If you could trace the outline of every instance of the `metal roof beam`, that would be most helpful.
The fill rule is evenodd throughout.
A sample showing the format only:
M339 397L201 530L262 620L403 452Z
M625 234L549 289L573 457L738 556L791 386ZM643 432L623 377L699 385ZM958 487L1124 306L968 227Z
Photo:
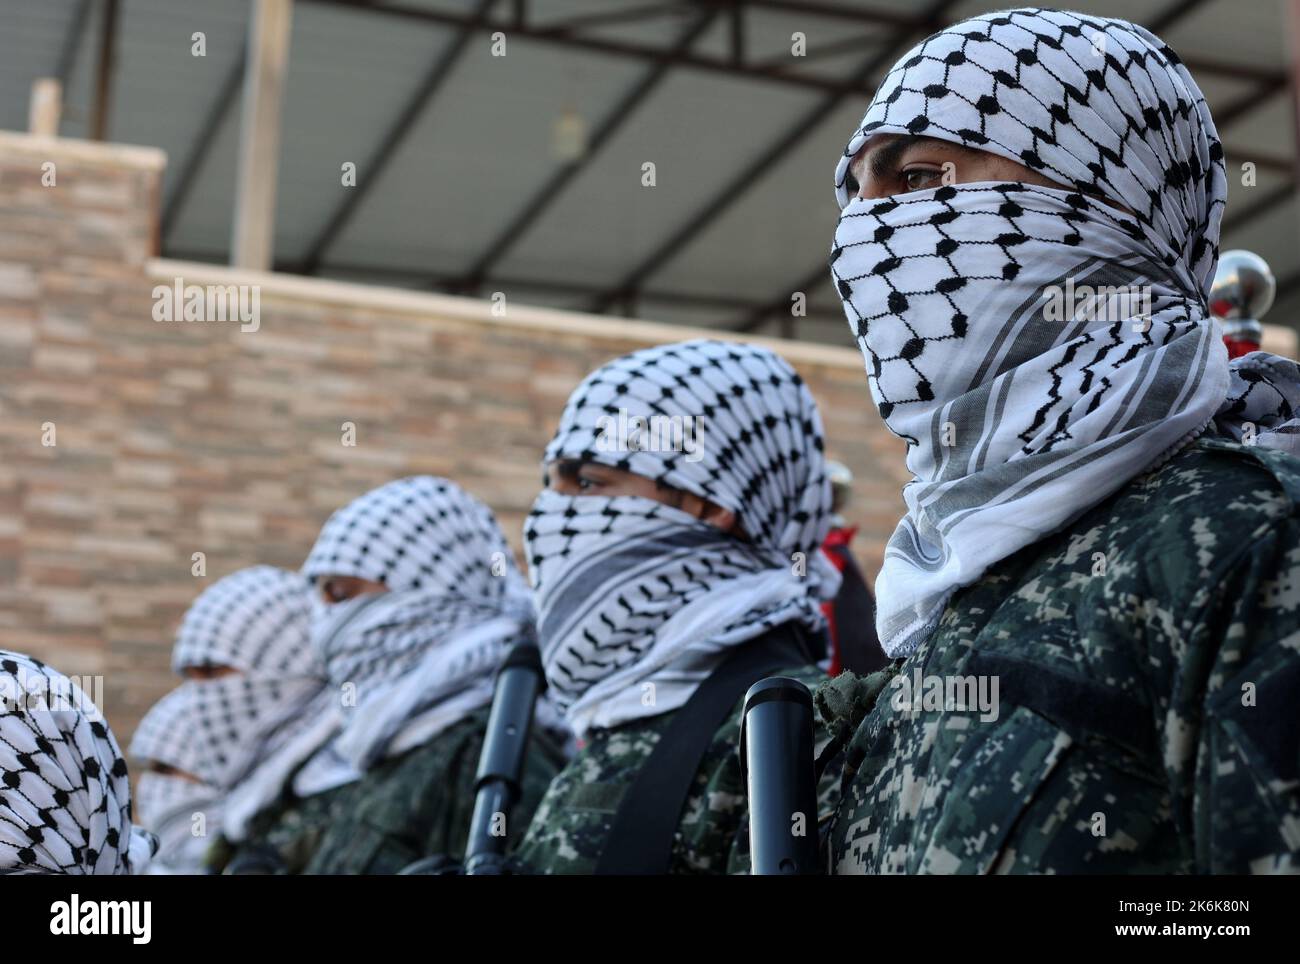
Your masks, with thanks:
M95 84L89 128L89 139L97 141L107 140L109 115L112 97L112 85L115 66L120 7L119 0L103 0L103 12L100 24L100 32Z
M172 186L170 196L165 205L161 223L161 235L164 241L173 228L202 167L207 159L218 132L239 98L246 68L247 44L246 39L237 57L223 81L200 128L199 133Z
M743 196L770 169L806 137L840 105L844 93L826 95L744 168L676 231L622 278L619 283L594 301L591 310L600 313L644 284L645 279L682 250L702 229ZM852 78L852 87L864 86L871 77L891 64L899 49L910 44L916 31L909 26L895 31L891 42L858 67ZM937 0L928 7L930 18L936 21L957 0Z
M504 255L559 197L565 187L578 176L666 77L672 62L666 60L655 64L623 96L619 102L607 115L589 141L584 155L559 167L540 189L533 194L479 256L459 284L463 290L476 290L493 267ZM706 9L698 14L674 44L674 50L686 50L697 40L715 19L718 11Z
M1221 223L1221 238L1226 236L1230 231L1238 231L1265 214L1272 213L1280 206L1291 200L1295 189L1295 182L1289 181L1271 190L1258 199L1228 214Z
M1288 82L1285 74L1280 74L1278 79L1259 84L1256 88L1230 102L1220 110L1212 112L1216 127L1221 135L1228 126L1262 107L1273 97L1285 91Z
M756 62L756 65L779 73L796 69L804 63L850 53L857 53L877 47L880 42L879 36L868 35L848 37L842 40L818 45L811 47L799 58L800 64L793 64L788 54L782 54L770 59Z
M361 174L356 185L348 190L343 201L336 209L309 247L301 265L301 272L310 275L318 269L326 252L350 221L369 192L381 178L383 171L396 154L415 123L441 89L466 49L477 28L486 22L485 17L496 0L481 0L473 14L463 22L447 53L432 67L409 98L371 156L359 170ZM364 10L379 10L378 6L366 5Z
M698 12L700 5L676 0L661 2L630 8L574 16L570 18L535 25L534 29L542 36L565 36L575 34L586 29L647 20L663 16L680 16Z
M789 306L791 299L796 292L806 292L820 282L826 282L830 276L830 270L824 261L810 271L795 284L786 295L763 304L756 305L749 310L742 319L730 327L740 332L750 332L759 327L767 317L778 312L781 308Z
M89 18L91 0L79 0L64 41L54 74L65 93L74 68L78 49Z
M741 0L750 7L800 14L805 14L863 22L868 22L920 29L924 24L923 16L882 9L864 9L850 5L806 0ZM1155 34L1168 29L1203 6L1209 0L1176 0L1169 8L1154 17L1145 26ZM943 26L960 21L945 20Z
M763 9L778 12L854 21L860 23L871 23L915 30L924 29L929 22L924 15L894 10L865 8L843 4L797 0L741 0L748 6L755 9Z
M1207 0L1177 0L1161 13L1150 19L1145 25L1148 30L1157 35L1173 27L1180 21L1193 14L1200 8L1204 6Z
M614 56L656 61L670 56L664 48L591 37L507 19L477 19L471 15L389 2L368 2L364 0L302 0L320 5L327 5L477 31L507 31L529 40ZM684 54L674 59L680 66L831 93L861 92L859 88L837 79L788 72L783 68L751 63L736 64L730 56L721 58ZM896 14L875 10L857 10L845 7L840 14L863 23L888 24L919 31L932 32L953 21L910 14ZM1220 62L1183 58L1191 71L1251 80L1265 80L1274 76L1276 71ZM797 5L805 13L827 13L835 4ZM747 6L772 6L755 0L736 0ZM730 0L712 0L711 5L729 5Z
M550 33L547 28L526 24L521 26L499 19L484 19L476 23L464 15L388 3L362 4L356 0L303 0L312 3L384 14L424 22L489 32L504 31L532 41L612 56L656 62L666 60L677 66L780 84L828 93L862 93L861 86L831 78L788 74L778 69L751 64L736 64L731 57L713 58L685 53L674 56L667 47L648 46L568 33Z

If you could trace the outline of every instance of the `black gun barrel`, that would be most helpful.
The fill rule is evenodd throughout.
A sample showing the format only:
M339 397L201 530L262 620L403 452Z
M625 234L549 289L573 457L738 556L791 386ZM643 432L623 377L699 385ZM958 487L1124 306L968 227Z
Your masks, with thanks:
M769 677L754 684L746 694L742 714L741 757L747 780L752 875L819 874L816 781L815 777L812 698L808 688L798 681L787 677Z
M539 649L532 642L522 642L512 647L498 670L492 705L476 776L476 796L465 857L465 873L473 875L497 874L502 871L507 843L507 823L511 810L519 800L525 756L527 751L536 699L546 688Z
M240 850L229 862L223 871L223 875L283 875L289 873L284 859L278 850L266 844L250 844Z

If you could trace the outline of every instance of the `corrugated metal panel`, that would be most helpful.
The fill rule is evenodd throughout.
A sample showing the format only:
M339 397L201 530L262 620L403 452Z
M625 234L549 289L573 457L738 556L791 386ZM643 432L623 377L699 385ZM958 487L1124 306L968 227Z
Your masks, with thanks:
M747 161L764 149L777 133L803 115L821 96L800 90L771 87L759 91L749 82L684 70L672 74L607 147L597 163L554 204L548 217L524 238L501 267L507 273L612 282L639 262L724 187ZM642 168L647 163L655 164L655 187L641 186ZM716 258L728 260L735 256L725 250L714 252Z
M215 95L237 60L244 44L249 4L246 0L213 3L200 0L122 0L108 136L112 141L159 146L167 152L169 160L165 193L190 153ZM87 73L93 75L98 43L90 45ZM202 33L204 56L196 56L195 33Z
M31 85L37 78L55 76L64 44L74 20L79 0L48 0L35 4L27 0L0 0L0 127L23 131L27 129Z
M445 55L453 33L443 28L400 22L355 11L299 4L295 13L290 66L284 110L276 230L276 255L292 263L299 261L351 188L343 186L342 165L349 162L356 165L358 181L380 175L368 165L395 117L427 71ZM417 182L385 178L368 197L366 207L387 192L425 191ZM453 81L442 94L465 103L465 95Z
M435 273L464 271L561 163L551 150L554 125L567 108L594 126L645 67L604 55L567 51L560 55L554 48L507 37L505 57L493 57L487 34L474 38L443 93L412 129L409 138L384 175L384 179L330 255L335 261L424 266ZM577 235L585 235L597 212L590 211L580 220L567 222ZM542 223L554 223L561 205L556 204ZM606 151L594 166L602 171L611 160ZM579 243L584 253L595 239Z

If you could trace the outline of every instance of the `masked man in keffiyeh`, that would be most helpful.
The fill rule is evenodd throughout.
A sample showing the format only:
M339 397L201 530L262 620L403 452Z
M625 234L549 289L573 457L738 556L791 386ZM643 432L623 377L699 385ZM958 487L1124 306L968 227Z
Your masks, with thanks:
M1026 9L979 16L943 30L913 48L886 76L838 164L835 181L842 212L831 252L831 272L867 364L871 392L885 423L907 445L906 513L889 542L876 589L878 638L897 663L864 679L841 676L817 695L854 763L832 831L832 859L840 872L1300 872L1300 715L1300 462L1295 457L1300 381L1295 363L1259 351L1229 362L1219 323L1207 308L1226 193L1224 154L1202 94L1174 51L1139 25L1065 12Z
M206 874L207 855L220 828L219 819L221 791L195 774L202 769L202 747L190 692L182 687L168 693L147 712L134 732L128 753L144 770L136 780L135 807L139 822L159 838L159 852L146 871L151 875Z
M300 574L268 566L254 566L226 576L206 588L189 607L178 631L171 666L184 681L146 713L131 743L130 755L147 766L138 784L141 819L163 842L151 872L195 873L223 868L233 845L275 847L275 841L264 839L264 829L252 820L228 820L227 801L234 790L254 781L265 786L269 771L283 776L282 750L308 734L329 704L324 667L310 646L310 585ZM286 865L305 862L304 856L282 855Z
M499 663L514 643L533 638L534 616L530 594L490 510L449 480L424 476L397 480L365 494L330 516L301 571L313 585L310 624L311 645L328 679L326 704L311 736L283 754L295 764L273 817L290 838L297 832L313 839L305 873L396 873L420 858L434 855L461 856L469 828L476 773ZM505 829L510 841L517 840L563 758L560 721L544 699L538 702L530 751L526 754L521 794ZM347 792L327 806L313 810L313 801L343 785Z
M0 651L0 874L122 875L143 873L159 844L155 836L133 825L127 765L100 710L74 681L34 658L9 651Z
M517 855L524 868L536 873L722 873L748 870L745 793L737 753L740 701L748 684L766 675L788 675L813 686L826 677L815 663L825 655L823 600L833 598L839 576L820 551L832 517L820 415L806 386L786 362L766 349L744 344L696 341L647 349L614 360L589 375L572 395L544 457L546 484L526 522L525 544L538 606L538 631L550 691L584 745L549 789ZM685 772L677 796L661 792L676 762ZM836 770L827 770L820 805L830 815Z

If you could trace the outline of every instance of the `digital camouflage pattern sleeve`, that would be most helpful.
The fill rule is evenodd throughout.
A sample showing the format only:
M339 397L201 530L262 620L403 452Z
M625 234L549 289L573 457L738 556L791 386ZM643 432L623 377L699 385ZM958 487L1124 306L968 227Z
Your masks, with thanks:
M673 718L672 712L588 734L588 742L552 782L515 856L523 872L543 874L593 874L622 797ZM688 874L749 873L746 793L738 755L741 703L717 732L704 758L686 802L673 847L669 872ZM830 818L838 789L838 765L830 766L819 784L819 824ZM827 677L819 668L808 666L776 673L800 680L812 690ZM830 737L819 721L815 730L816 749L819 753Z
M934 636L908 659L867 678L840 677L822 686L815 701L835 732L849 737L842 798L830 833L832 867L839 873L1300 873L1300 562L1300 462L1282 453L1222 440L1203 438L1055 535L1017 554L953 597Z
M277 857L284 874L302 874L329 828L356 784L349 784L304 798L289 796L281 803L262 811L251 821L247 838L236 845L220 837L208 852L207 865L212 873L222 873L238 858L256 853Z
M463 856L475 799L475 779L490 708L484 706L426 743L378 766L359 780L344 806L338 808L305 872L311 874L393 874L422 857L440 854L459 859ZM520 839L546 789L564 761L560 749L543 736L535 733L526 761L521 798L510 815L506 831L511 845Z

